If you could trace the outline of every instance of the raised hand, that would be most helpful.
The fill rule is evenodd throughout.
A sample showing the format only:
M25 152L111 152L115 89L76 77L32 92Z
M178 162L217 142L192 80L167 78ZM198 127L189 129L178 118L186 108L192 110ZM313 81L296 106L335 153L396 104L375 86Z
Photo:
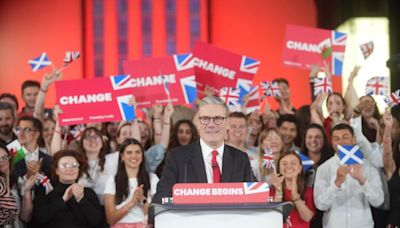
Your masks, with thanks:
M35 184L37 179L38 173L35 173L37 174L31 176L28 178L27 179L24 186L24 191L27 192L32 190Z
M350 172L349 172L351 176L355 179L362 185L364 185L364 184L366 180L363 174L362 167L362 165L361 164L358 164L350 166Z
M42 90L47 91L48 88L54 81L59 80L62 78L62 73L57 70L59 69L54 68L51 74L48 74L46 73L43 78L42 85Z
M63 202L67 202L70 198L71 199L73 195L72 192L72 185L67 188L66 189L64 193L62 199L65 201Z
M393 118L390 112L390 109L387 109L383 115L383 122L385 126L386 127L390 127L390 129L393 125Z
M274 187L277 191L282 191L282 184L284 180L284 179L283 175L279 174L272 174L271 177L271 182Z
M164 114L164 121L166 122L168 121L169 123L171 116L172 116L174 112L174 108L172 104L173 103L167 103L169 104L165 107Z
M357 65L353 68L353 70L350 75L348 79L349 84L350 83L353 83L354 80L358 74L359 71L361 67Z
M72 195L73 195L77 202L81 202L80 201L84 196L84 188L82 184L75 183L71 185L71 189Z
M34 161L32 160L27 162L27 176L28 180L31 176L33 176L40 172L42 162L43 160L41 157L39 161Z
M350 167L346 165L342 165L344 166L339 166L339 169L338 167L336 176L335 185L338 187L340 187L343 182L344 184L345 178L346 180L346 175L349 173L350 169Z

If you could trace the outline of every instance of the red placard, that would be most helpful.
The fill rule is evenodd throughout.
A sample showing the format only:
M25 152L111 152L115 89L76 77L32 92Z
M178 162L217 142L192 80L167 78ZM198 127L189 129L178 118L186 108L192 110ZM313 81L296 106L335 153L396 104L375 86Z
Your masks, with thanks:
M238 81L240 79L244 79L252 81L259 68L260 61L254 59L243 55L238 54L222 49L221 49L209 44L201 42L197 42L194 47L193 52L194 56L193 63L196 76L197 88L200 96L204 94L205 86L208 85L218 91L222 88L225 87L239 88Z
M342 76L342 69L346 44L347 34L335 31L292 25L287 25L284 46L284 64L287 65L304 69L308 69L311 64L317 64L322 67L328 64L333 75ZM331 53L324 61L322 51L324 47L331 47Z
M95 122L103 122L125 120L131 120L135 118L135 114L134 107L129 104L133 96L133 89L128 87L126 83L131 76L121 75L122 76L106 77L93 79L71 80L61 80L55 82L56 94L57 101L63 113L59 115L59 122L61 126Z
M193 66L191 61L193 56L192 54L182 54L159 58L146 58L138 60L124 62L123 67L125 74L130 74L132 78L131 85L133 89L138 107L142 108L146 107L150 107L155 104L167 104L169 99L167 94L168 92L171 100L174 105L179 104L191 104L196 98L196 86ZM164 81L168 81L165 85Z
M201 183L196 183L182 184L184 183L175 184L173 188L173 204L217 204L240 203L264 203L268 202L269 196L269 185L265 182L241 182L239 183L217 183L213 184Z

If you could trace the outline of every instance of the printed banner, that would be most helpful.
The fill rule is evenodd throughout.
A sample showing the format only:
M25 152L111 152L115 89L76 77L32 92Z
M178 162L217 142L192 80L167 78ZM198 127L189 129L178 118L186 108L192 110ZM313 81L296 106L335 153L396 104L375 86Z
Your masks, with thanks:
M119 76L105 77L93 79L71 80L60 80L55 82L56 94L57 103L58 103L63 113L59 115L59 122L61 126L97 122L104 122L124 120L131 120L135 119L135 110L131 103L134 97L133 94L134 90L125 84L131 76L121 75Z
M327 65L331 68L332 75L341 76L347 37L347 34L331 30L327 30L314 28L291 25L287 25L284 46L284 64L290 66L297 67L308 70L311 64L317 64L322 67Z
M192 62L193 55L190 53L158 58L146 58L138 60L124 62L123 67L124 73L131 75L130 85L133 89L137 104L139 108L150 107L156 104L167 105L170 98L174 105L181 104L190 104L194 102L196 98L196 84Z
M269 199L269 185L265 182L242 182L240 183L218 183L210 184L206 183L192 184L175 184L173 188L173 204L215 204L238 203L266 203Z
M201 42L197 42L194 47L193 52L194 56L193 63L196 76L197 88L199 92L200 96L204 96L204 91L206 86L213 87L217 93L221 88L226 87L239 88L238 80L241 79L252 81L259 68L260 61L243 55L236 54L232 52L221 49L209 44Z

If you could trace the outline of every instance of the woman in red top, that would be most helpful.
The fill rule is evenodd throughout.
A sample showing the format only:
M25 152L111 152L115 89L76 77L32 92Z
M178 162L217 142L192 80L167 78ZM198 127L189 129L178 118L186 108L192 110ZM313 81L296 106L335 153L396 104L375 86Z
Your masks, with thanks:
M272 183L275 189L273 193L275 202L290 201L293 203L294 207L291 211L287 223L288 227L295 228L310 227L310 222L316 211L313 198L313 191L312 187L305 187L305 177L300 158L295 151L291 151L284 154L278 159L278 174L272 178Z

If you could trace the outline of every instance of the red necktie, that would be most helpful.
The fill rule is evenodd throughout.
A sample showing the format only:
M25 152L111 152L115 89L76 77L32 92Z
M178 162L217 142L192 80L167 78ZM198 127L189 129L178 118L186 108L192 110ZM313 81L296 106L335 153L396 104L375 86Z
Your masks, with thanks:
M212 159L211 164L212 162L213 178L213 183L220 183L221 179L221 174L219 166L217 162L217 159L218 151L214 150L212 152Z

